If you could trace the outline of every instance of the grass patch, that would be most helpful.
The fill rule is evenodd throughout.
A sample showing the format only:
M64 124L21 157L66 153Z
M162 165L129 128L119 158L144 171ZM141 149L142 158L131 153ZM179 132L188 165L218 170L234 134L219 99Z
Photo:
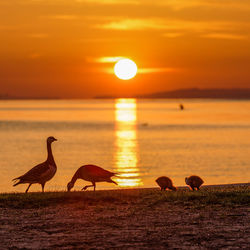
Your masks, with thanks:
M93 192L92 191L86 192L56 192L34 193L18 193L0 194L0 207L15 208L15 209L32 208L36 208L63 204L82 203L91 206L107 204L118 205L124 204L146 206L152 207L166 202L168 203L187 206L202 207L209 205L234 206L241 205L250 205L250 185L245 186L225 187L205 187L200 191L194 192L190 191L186 188L181 188L176 192L168 191L162 192L158 189L138 189L116 190L110 190L108 191L104 190Z
M184 191L173 192L166 194L164 194L154 201L151 205L156 205L165 202L171 202L177 204L181 204L190 206L199 207L211 205L231 206L242 205L250 205L250 192L248 188L248 190L244 189L244 190L227 191L225 190L221 191L217 190L208 190L196 192Z

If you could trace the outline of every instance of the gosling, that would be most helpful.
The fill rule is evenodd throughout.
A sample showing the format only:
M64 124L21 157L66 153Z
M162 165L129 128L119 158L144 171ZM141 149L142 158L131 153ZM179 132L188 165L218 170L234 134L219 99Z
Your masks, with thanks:
M198 176L192 175L194 176L186 177L185 180L186 184L190 186L193 191L195 191L195 187L198 191L200 188L200 186L205 182Z
M163 177L160 177L156 179L156 183L160 186L161 190L162 191L168 189L173 190L171 191L175 191L178 189L174 186L173 185L172 180L169 178L165 176L161 176Z

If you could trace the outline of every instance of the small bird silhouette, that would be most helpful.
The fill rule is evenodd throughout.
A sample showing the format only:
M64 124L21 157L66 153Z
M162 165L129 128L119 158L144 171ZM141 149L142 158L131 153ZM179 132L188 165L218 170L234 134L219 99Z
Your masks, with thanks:
M57 168L52 152L51 146L52 142L56 141L58 140L51 136L47 138L47 148L48 156L46 161L34 167L26 173L25 174L14 179L12 180L14 181L19 180L18 182L13 185L14 186L21 184L29 183L29 185L25 192L27 193L31 185L37 183L41 184L42 188L42 192L44 192L44 187L46 182L53 178L57 170Z
M205 182L198 176L192 175L194 176L186 177L185 180L186 184L190 186L193 191L195 190L195 187L198 191L200 188L200 186Z
M69 192L73 187L77 179L82 179L87 181L92 182L92 185L88 185L82 188L82 190L86 190L89 187L94 187L94 192L96 187L96 182L106 182L113 183L117 185L117 183L110 178L115 175L115 173L108 171L102 168L95 165L83 165L85 166L81 166L75 173L71 180L67 185L67 188Z

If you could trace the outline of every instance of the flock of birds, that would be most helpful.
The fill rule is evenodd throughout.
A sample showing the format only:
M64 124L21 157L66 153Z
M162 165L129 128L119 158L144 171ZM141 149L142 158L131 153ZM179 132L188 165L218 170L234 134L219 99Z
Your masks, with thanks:
M54 141L58 140L51 136L47 138L47 148L48 156L45 162L37 165L23 175L22 175L12 180L17 182L13 186L21 184L29 184L25 192L27 193L31 185L36 183L41 184L42 188L42 192L44 192L44 187L46 182L52 179L56 172L57 168L52 152L51 145ZM82 188L82 190L86 190L89 187L94 187L94 192L96 187L96 182L106 182L113 183L117 185L117 183L111 179L111 177L117 175L114 173L106 170L102 168L95 165L83 165L76 171L71 180L67 185L68 192L72 189L77 179L82 179L88 181L92 183L92 185L87 185ZM173 185L172 180L165 176L163 176L156 179L156 183L160 186L161 190L169 189L174 191L178 190ZM198 176L193 175L185 179L186 184L190 186L193 191L196 189L199 190L200 186L204 183L202 179Z

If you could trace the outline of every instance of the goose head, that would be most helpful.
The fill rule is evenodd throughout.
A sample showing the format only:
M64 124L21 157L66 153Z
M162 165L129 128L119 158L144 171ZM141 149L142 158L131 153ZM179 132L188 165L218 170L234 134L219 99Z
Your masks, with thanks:
M47 138L47 142L51 144L53 142L58 140L56 139L52 136L51 136Z
M75 185L71 182L70 181L67 185L67 187L68 193L73 187Z

